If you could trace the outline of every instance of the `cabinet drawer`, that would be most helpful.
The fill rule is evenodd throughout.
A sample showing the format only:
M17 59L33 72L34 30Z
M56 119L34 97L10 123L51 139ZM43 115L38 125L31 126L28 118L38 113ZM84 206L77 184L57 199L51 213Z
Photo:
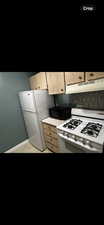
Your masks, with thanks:
M51 144L47 142L47 147L52 151L57 153L58 151L59 153L59 148L55 146L54 146Z
M45 132L52 132L57 133L57 131L56 127L46 124L43 124L43 128L45 129Z
M57 133L56 133L52 131L50 131L46 129L44 129L44 135L47 136L54 137L52 138L58 139Z
M48 129L48 125L44 123L43 122L43 127L44 129Z
M86 72L86 81L95 80L95 79L104 78L104 72Z
M58 139L54 139L53 137L47 136L45 134L45 138L46 142L48 142L55 146L58 146Z

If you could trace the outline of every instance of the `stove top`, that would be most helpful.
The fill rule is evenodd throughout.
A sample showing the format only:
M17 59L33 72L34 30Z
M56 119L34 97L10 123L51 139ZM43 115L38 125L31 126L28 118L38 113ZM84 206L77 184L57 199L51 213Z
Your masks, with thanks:
M71 142L78 146L82 146L84 148L88 150L94 150L95 152L98 151L102 152L102 150L104 147L104 115L99 111L95 111L80 109L73 109L72 113L73 113L70 119L64 122L64 123L57 127L59 136L67 141Z
M71 120L67 123L63 125L63 127L74 130L75 128L79 126L82 122L82 121L77 119L73 119Z
M87 126L82 129L81 133L85 134L90 136L97 137L102 127L102 125L98 123L91 123L91 122L87 124Z
M61 133L61 130L64 135L68 137L68 135L71 136L76 137L76 139L81 138L79 139L89 140L97 144L98 143L104 143L104 120L95 119L91 118L87 118L78 116L73 116L68 120L64 122L64 123L57 127L60 131Z

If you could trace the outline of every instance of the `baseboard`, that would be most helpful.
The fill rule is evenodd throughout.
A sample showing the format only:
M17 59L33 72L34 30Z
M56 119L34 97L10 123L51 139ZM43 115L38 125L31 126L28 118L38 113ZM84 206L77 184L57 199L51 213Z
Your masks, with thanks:
M18 147L20 147L25 144L29 142L29 139L26 139L26 140L22 142L14 147L6 151L5 153L11 153L15 151Z

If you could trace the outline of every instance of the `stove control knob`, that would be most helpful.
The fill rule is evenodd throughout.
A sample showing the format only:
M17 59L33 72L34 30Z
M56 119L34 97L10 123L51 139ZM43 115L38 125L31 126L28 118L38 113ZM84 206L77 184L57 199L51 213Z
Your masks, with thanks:
M78 139L75 135L75 141L79 140Z
M86 143L86 142L83 138L83 145L87 144Z
M89 144L90 148L93 148L93 146L91 142Z
M90 141L88 139L86 142L88 146L89 144L89 147L92 147L92 145Z
M75 135L73 135L74 142L75 141L77 141L77 139Z
M79 141L82 142L83 142L83 138L80 138Z
M68 133L64 132L64 136L67 136L67 134Z
M90 145L90 141L88 139L86 142L87 145Z
M76 142L76 137L77 136L73 135L73 138Z

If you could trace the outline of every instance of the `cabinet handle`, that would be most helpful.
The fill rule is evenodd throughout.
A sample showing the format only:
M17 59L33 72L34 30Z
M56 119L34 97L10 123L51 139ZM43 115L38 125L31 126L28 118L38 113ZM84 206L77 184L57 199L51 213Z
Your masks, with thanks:
M90 73L90 76L94 76L94 74L92 73Z
M63 89L60 90L63 91Z
M79 75L79 79L82 79L81 75L80 77Z

